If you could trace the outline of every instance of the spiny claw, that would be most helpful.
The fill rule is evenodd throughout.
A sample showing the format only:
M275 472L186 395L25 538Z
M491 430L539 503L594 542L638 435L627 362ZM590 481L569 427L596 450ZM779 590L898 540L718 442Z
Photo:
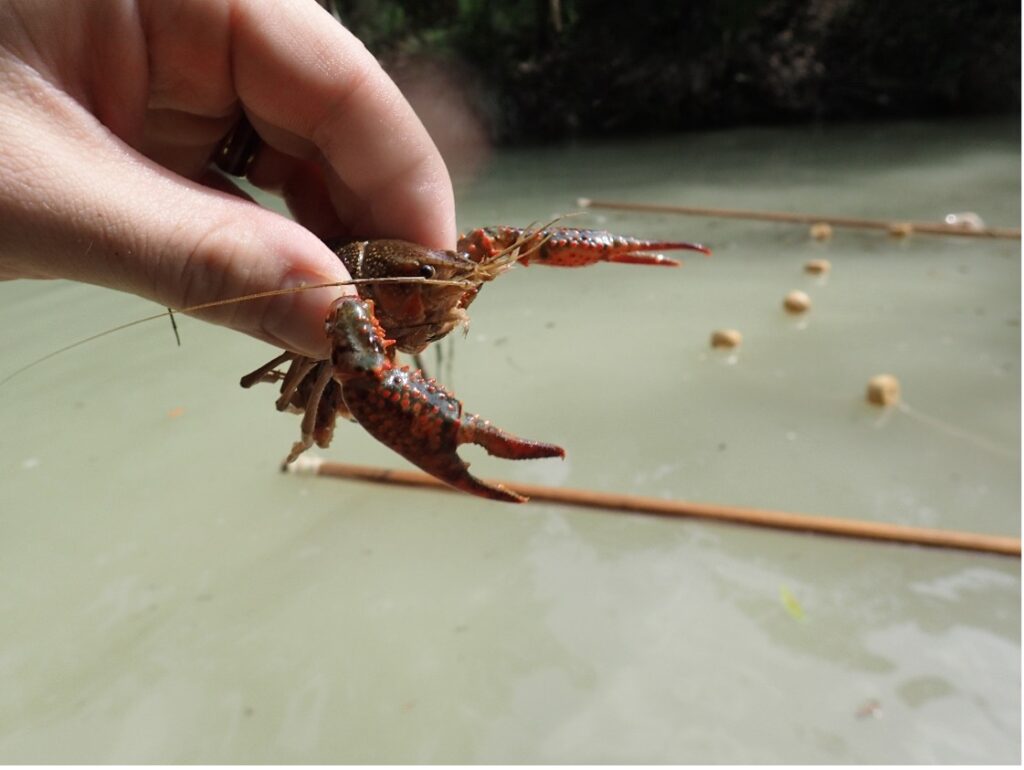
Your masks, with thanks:
M534 459L553 457L564 458L566 452L560 447L552 444L519 438L492 425L475 414L463 413L458 431L456 444L473 443L482 447L493 456L511 460ZM421 464L422 468L452 485L465 491L492 499L514 502L525 502L529 499L501 485L490 485L479 480L468 472L468 465L453 451L446 456L438 456L445 463L446 475L442 476Z
M598 230L550 227L534 231L502 226L477 229L460 238L458 249L477 261L483 261L504 250L517 246L520 255L519 262L527 266L532 260L539 264L562 267L578 267L591 265L599 261L668 266L680 266L680 261L654 252L666 250L688 250L710 255L710 250L703 245L676 241L651 241L616 235L604 230Z
M475 415L465 413L458 399L417 370L395 367L386 353L387 341L373 314L373 302L346 298L338 303L328 326L335 344L332 355L335 380L340 384L345 405L353 417L374 437L428 473L456 488L486 498L511 502L523 502L527 499L504 487L487 484L468 473L468 465L457 455L456 448L463 443L477 443L492 455L507 459L530 459L555 456L564 457L564 450L555 445L521 439L494 427Z

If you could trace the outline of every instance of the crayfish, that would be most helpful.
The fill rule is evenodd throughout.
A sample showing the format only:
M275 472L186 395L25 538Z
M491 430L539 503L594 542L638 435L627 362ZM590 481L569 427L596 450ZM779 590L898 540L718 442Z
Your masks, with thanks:
M681 249L710 253L705 247L691 243L646 241L613 235L605 231L548 227L532 230L505 227L479 228L460 238L456 251L438 251L400 240L328 242L357 283L359 298L337 299L324 326L332 344L331 359L316 360L286 351L240 380L246 389L259 382L281 382L276 408L303 413L300 437L285 460L285 466L314 444L324 449L330 444L338 415L359 422L371 435L431 475L457 489L494 500L524 502L526 498L502 486L488 484L471 475L455 449L463 443L476 443L495 456L511 460L564 456L564 449L552 444L522 439L495 427L478 416L464 412L460 400L416 369L396 366L396 350L414 354L468 321L467 309L483 285L518 263L570 267L589 265L600 261L677 267L678 261L650 251ZM288 363L285 373L277 369Z

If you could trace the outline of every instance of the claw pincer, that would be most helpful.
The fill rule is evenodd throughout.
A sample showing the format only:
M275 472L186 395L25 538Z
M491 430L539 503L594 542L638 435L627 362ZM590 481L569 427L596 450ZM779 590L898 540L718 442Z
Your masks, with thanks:
M489 485L468 473L468 465L456 453L457 446L466 443L477 443L492 455L507 459L531 459L547 457L564 457L564 450L552 444L521 439L494 427L476 415L464 412L458 399L417 370L393 365L387 349L392 344L374 316L372 301L346 298L337 302L327 324L333 343L332 361L334 379L340 384L346 409L371 435L428 473L458 489L495 500L522 502L527 499L502 486Z
M588 266L601 261L634 264L680 266L680 261L655 252L666 250L688 250L710 255L710 250L703 245L678 241L652 241L617 235L604 230L551 227L530 231L508 226L477 228L460 238L459 251L478 261L516 245L520 252L519 264L527 265L531 262L560 267L575 267Z

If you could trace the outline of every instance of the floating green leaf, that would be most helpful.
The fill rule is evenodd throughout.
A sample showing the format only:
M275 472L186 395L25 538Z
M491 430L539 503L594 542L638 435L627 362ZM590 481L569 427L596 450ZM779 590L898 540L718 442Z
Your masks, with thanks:
M803 607L795 596L786 585L781 585L779 591L779 595L781 603L789 615L796 620L801 622L805 620L805 613Z

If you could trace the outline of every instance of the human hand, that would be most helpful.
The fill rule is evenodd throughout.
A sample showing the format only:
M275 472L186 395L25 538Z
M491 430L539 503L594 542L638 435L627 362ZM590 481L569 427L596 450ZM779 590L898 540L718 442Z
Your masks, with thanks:
M68 278L131 292L175 309L282 287L347 280L345 268L315 235L403 238L437 248L452 248L455 237L454 198L445 165L414 112L362 44L311 0L75 0L0 0L0 278ZM204 311L203 317L300 353L323 357L328 348L322 326L332 300L348 289L301 292ZM264 142L247 175L254 185L282 193L298 223L253 204L208 165L215 149L244 111Z

